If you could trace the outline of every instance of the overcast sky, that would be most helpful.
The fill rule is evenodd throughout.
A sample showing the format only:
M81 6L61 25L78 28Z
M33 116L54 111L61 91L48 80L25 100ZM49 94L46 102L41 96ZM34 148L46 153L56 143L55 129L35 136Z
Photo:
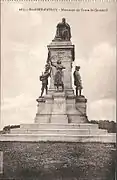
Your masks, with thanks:
M15 2L2 2L1 25L1 37L2 39L1 43L2 47L1 52L1 61L2 73L1 71L2 79L2 92L1 97L2 101L1 128L5 125L14 124L27 123L34 122L36 111L36 99L40 94L40 87L39 76L43 70L47 56L47 45L51 42L55 35L57 22L60 22L62 17L65 17L71 28L72 37L71 41L75 46L75 61L73 65L81 65L81 73L84 90L82 91L88 100L87 107L88 105L87 111L89 119L104 119L115 120L115 114L116 104L115 100L116 94L116 74L116 52L115 48L116 42L116 9L115 3L80 3L76 2L68 3L60 3L54 2L50 3L36 2L23 2L19 3ZM68 8L106 8L109 10L105 12L55 12L23 11L17 10L20 8L29 8L32 7L44 8L47 7L59 8L63 7Z

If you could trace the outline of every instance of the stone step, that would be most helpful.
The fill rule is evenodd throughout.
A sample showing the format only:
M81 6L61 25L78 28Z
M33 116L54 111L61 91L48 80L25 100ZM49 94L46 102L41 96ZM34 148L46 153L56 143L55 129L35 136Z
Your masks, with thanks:
M59 124L55 123L57 124L51 123L39 123L41 124L37 123L34 123L30 124L21 124L20 127L22 129L98 129L98 124L82 123L84 124L79 123L81 124L75 124L71 123L65 124Z
M41 134L39 135L48 134L54 134L59 135L59 134L63 135L61 134L66 135L97 135L106 134L107 132L107 130L98 129L94 130L96 129L11 129L10 133L13 134L28 134L26 133L31 134Z
M99 135L66 135L60 134L62 135L50 134L42 134L44 135L36 134L1 134L0 137L0 141L7 141L11 142L9 141L16 142L18 141L23 142L38 142L42 141L45 142L49 141L52 142L50 141L56 142L54 141L63 142L85 142L83 143L88 142L94 142L111 143L115 143L116 141L116 135L114 132L113 134Z

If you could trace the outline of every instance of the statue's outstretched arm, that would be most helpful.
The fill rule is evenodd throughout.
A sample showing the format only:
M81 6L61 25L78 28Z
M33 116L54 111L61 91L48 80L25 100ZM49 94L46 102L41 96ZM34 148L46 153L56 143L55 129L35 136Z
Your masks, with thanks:
M56 65L54 65L51 61L51 66L56 67Z
M50 72L46 72L48 73L44 73L42 77L44 78L48 78L50 76Z

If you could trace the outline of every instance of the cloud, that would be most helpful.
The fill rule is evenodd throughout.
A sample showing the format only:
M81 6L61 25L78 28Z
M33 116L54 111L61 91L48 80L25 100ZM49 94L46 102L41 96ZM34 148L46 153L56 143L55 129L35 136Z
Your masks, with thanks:
M115 47L113 47L109 44L104 42L100 44L95 47L90 55L89 61L88 61L86 69L84 69L85 73L84 82L85 87L87 91L86 93L90 100L96 100L104 98L111 98L115 99L116 95L116 52Z
M83 93L86 97L88 99L87 108L88 106L87 112L89 119L89 120L94 119L99 120L97 119L102 119L115 120L116 108L115 100L116 96L116 48L107 42L100 42L102 43L96 45L92 50L92 51L89 55L89 59L83 58L85 59L76 59L74 65L79 65L81 66L80 73L82 78L83 88Z
M88 107L88 116L89 120L103 120L116 121L116 101L112 99L101 99L103 100L98 100L90 103Z
M95 47L90 55L90 57L87 63L82 67L84 84L84 93L85 93L88 100L88 114L89 120L94 119L98 120L101 119L115 120L116 109L116 105L115 101L116 97L116 52L115 47L114 47L107 43L103 42Z
M21 95L14 97L16 98L6 98L5 100L3 99L1 103L2 104L1 109L4 110L11 109L12 108L16 108L21 106L25 106L29 105L32 100L35 100L33 98L28 95L24 94L19 94Z
M2 36L1 36L4 42L4 43L9 41L10 43L14 41L15 42L24 43L29 45L31 41L31 43L39 39L38 38L39 33L38 33L41 28L40 27L42 23L42 16L37 12L36 11L32 12L27 11L23 12L24 11L19 11L19 8L23 8L24 6L23 4L17 3L10 3L8 7L6 4L2 4L1 22L2 24L1 28L1 32ZM36 36L33 35L36 34ZM5 13L6 12L8 13Z
M2 128L6 125L9 125L14 124L14 125L22 123L32 123L34 122L34 118L36 113L36 103L34 97L33 97L28 94L27 95L25 94L19 94L21 95L14 97L16 98L8 98L2 101L1 116L1 123L0 128Z

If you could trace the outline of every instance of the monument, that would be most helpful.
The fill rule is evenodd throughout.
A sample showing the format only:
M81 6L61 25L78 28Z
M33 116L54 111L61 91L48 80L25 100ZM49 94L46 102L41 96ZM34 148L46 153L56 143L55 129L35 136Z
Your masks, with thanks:
M16 141L55 141L78 142L115 142L115 135L111 133L110 135L106 130L98 129L98 124L90 124L88 120L86 108L87 100L82 93L82 88L83 90L81 78L79 70L80 70L80 66L76 66L73 75L74 79L72 79L72 65L75 60L75 47L71 41L71 30L70 26L63 17L62 22L58 23L55 36L51 43L47 46L48 50L47 61L46 61L44 73L40 77L40 81L42 82L41 93L37 99L37 112L33 123L29 124L21 124L19 129L11 129L10 134L6 134L1 136L5 141L10 139ZM74 93L72 84L73 80L76 88L76 92ZM50 84L48 88L48 80L50 80ZM45 89L45 95L43 94Z
M87 100L86 100L85 96L84 96L80 94L79 96L75 95L73 90L72 83L72 64L74 60L74 44L73 46L70 39L71 37L70 25L66 22L65 18L63 18L61 23L57 24L57 29L55 37L51 44L47 46L48 48L48 56L47 60L48 66L51 70L50 81L50 86L48 90L48 92L44 97L43 99L39 98L37 99L38 103L38 109L35 120L35 123L57 123L61 124L61 123L65 124L72 123L85 123L87 122L86 109L86 104ZM76 75L74 80L78 85L79 83L79 79L77 78L79 74L75 72ZM79 86L77 86L76 89L79 89Z

